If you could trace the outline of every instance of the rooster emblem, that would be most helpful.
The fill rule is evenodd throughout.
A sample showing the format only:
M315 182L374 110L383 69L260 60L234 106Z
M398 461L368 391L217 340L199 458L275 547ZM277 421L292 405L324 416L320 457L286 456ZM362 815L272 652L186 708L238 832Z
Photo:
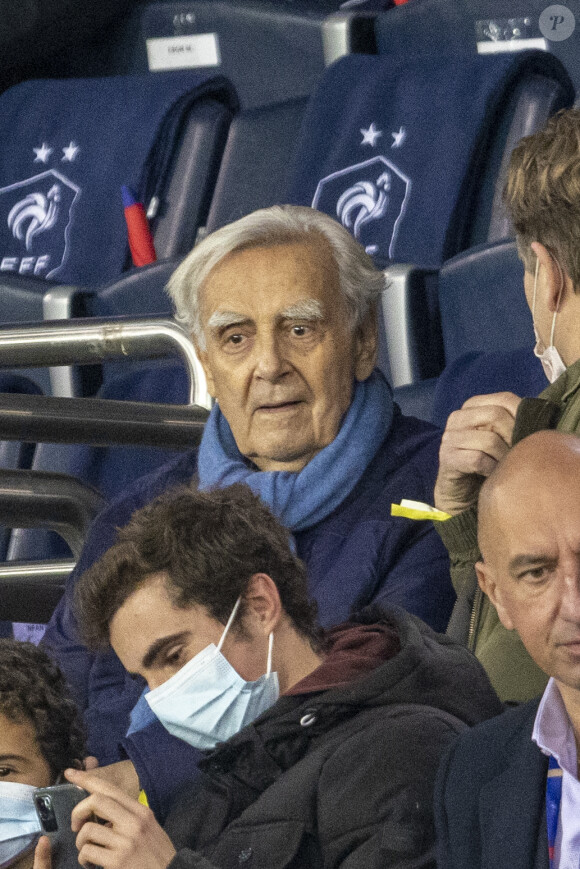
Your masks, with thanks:
M391 188L391 177L389 172L383 172L375 183L364 181L359 181L343 193L337 201L336 212L343 225L352 232L355 238L359 239L361 229L365 224L383 217L386 213L389 205L389 198L388 194Z
M33 239L38 235L48 230L54 226L58 218L61 191L59 184L54 184L46 195L36 192L28 195L13 206L7 217L8 226L14 237L20 241L24 240L27 252L31 250Z

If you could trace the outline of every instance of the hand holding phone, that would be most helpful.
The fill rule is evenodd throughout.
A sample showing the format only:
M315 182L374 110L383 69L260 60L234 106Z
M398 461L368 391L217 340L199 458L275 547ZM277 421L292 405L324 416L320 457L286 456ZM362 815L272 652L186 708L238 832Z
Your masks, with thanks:
M51 869L78 869L78 851L76 845L76 835L71 828L71 812L77 804L89 796L89 792L72 784L68 783L35 789L33 798L43 832L49 837L51 844Z

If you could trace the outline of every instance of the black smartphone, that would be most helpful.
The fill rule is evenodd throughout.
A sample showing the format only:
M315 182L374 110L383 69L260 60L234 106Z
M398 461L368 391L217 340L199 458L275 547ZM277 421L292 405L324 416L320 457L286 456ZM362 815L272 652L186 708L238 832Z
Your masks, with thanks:
M37 788L34 793L33 798L43 832L51 839L52 869L78 869L78 851L75 843L76 835L71 828L71 812L77 804L90 795L87 791L69 783L65 783L42 788Z

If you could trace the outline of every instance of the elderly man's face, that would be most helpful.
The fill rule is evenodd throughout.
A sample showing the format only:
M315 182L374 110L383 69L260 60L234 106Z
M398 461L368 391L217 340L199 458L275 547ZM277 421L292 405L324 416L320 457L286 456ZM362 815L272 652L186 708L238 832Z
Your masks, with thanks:
M355 379L364 380L370 375L376 359L376 327L373 317L354 334L350 329L347 310L339 289L338 272L326 241L316 241L249 248L227 255L210 274L201 292L201 316L207 350L198 351L208 379L208 386L229 423L240 452L262 470L299 471L318 452L335 438L343 416L350 404Z
M529 469L527 486L522 487L515 483L494 494L489 522L484 555L485 563L477 565L480 582L496 607L504 627L516 629L530 655L547 674L555 677L561 686L580 690L580 459L573 474L568 466L562 472L545 476L542 466Z

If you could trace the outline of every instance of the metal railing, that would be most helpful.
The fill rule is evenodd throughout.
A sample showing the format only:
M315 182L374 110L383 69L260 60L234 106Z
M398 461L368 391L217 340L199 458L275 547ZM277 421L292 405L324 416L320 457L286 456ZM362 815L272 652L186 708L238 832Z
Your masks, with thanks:
M94 489L67 475L25 470L0 469L0 524L10 528L46 528L56 531L66 540L76 559L79 556L90 524L105 503L101 495ZM75 558L32 562L5 562L0 565L0 619L11 621L46 621L63 592L67 578L75 565Z
M181 326L169 318L150 317L138 318L113 318L57 320L0 328L0 367L41 367L93 363L130 358L136 360L152 359L179 354L188 373L190 388L189 403L211 410L211 398L207 391L205 375L189 336Z
M189 384L188 405L148 403L90 398L63 398L15 393L0 393L0 440L88 444L99 446L130 445L162 447L166 449L187 449L199 443L211 404L204 373L188 334L170 318L149 317L137 319L120 317L107 319L52 321L0 328L0 368L94 364L103 361L152 359L178 355L185 365ZM10 471L0 469L0 524L10 528L38 527L54 530L66 540L76 558L27 562L5 562L0 565L0 619L12 621L46 621L63 592L65 583L81 550L90 522L105 503L100 494L73 477L32 471Z

